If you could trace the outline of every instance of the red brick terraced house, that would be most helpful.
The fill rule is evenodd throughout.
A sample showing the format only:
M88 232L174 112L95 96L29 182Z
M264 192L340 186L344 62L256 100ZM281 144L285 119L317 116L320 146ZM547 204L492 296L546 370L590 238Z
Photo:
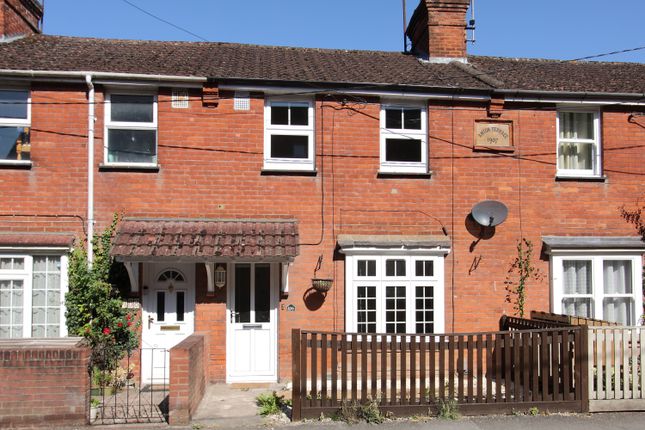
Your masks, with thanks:
M496 329L500 315L515 313L505 290L519 239L528 239L534 246L533 264L542 276L530 281L525 308L611 319L633 325L642 319L642 257L645 246L633 227L621 219L619 207L633 208L645 192L645 64L480 57L466 54L465 25L468 0L422 0L406 30L412 46L411 53L298 48L236 44L94 39L40 34L43 5L33 0L0 1L0 181L0 338L66 337L64 294L67 288L67 254L73 242L107 226L115 212L123 214L112 253L129 271L131 300L141 305L143 346L169 348L195 331L208 333L208 377L210 381L253 382L290 379L290 329L393 333L468 332Z

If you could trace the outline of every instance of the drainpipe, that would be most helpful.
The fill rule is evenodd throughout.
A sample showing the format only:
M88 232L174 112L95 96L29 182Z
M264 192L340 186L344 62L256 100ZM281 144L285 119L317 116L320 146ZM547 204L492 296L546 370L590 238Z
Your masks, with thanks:
M88 262L91 264L93 260L93 254L92 241L94 234L94 143L95 121L95 91L91 74L87 74L85 77L88 88L88 142L87 146L88 152L88 176L87 183L88 187L87 196L87 254Z

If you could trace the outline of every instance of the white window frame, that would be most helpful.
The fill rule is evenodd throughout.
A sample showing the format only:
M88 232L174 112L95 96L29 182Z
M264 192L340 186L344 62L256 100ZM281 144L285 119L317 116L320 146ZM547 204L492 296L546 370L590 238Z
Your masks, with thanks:
M409 173L424 174L428 172L427 106L420 104L382 103L380 113L380 172L387 173L399 173L404 174ZM421 158L420 162L399 162L386 160L386 138L409 139L420 140L421 148ZM386 111L390 109L414 110L419 109L421 112L421 129L419 130L400 128L402 129L391 129L386 127Z
M386 286L406 286L406 334L416 333L416 286L432 286L434 304L433 315L434 333L443 333L445 329L445 305L444 262L446 252L434 250L416 250L412 251L386 250L345 250L346 258L345 277L346 281L345 290L345 327L347 332L358 333L357 313L358 309L357 287L362 286L376 286L376 333L386 333ZM386 259L402 259L406 261L406 277L401 277L392 276L388 278L385 274L385 263ZM416 260L432 260L434 266L433 276L417 277L414 270ZM376 276L358 276L358 260L376 259Z
M314 100L307 98L296 98L270 97L265 99L264 116L265 131L264 138L264 170L291 171L315 171L315 127ZM308 157L300 159L286 158L275 158L271 157L271 137L274 135L306 136L308 140ZM302 106L306 105L308 109L308 126L286 125L275 125L271 124L271 110L272 106L291 106L289 105Z
M602 177L602 168L601 117L599 109L582 109L563 106L558 108L556 116L556 176L564 178L595 177ZM578 139L560 138L560 113L582 113L593 114L594 129L594 139ZM588 143L592 144L592 169L561 169L559 166L559 150L561 143Z
M65 315L66 311L65 302L65 295L68 291L68 256L57 252L47 251L36 251L28 253L17 251L6 251L2 250L0 254L0 258L24 258L24 270L0 270L0 280L23 280L23 329L22 338L32 338L32 305L33 283L33 262L34 256L43 256L56 257L60 258L61 265L60 274L61 292L59 337L67 337L68 334Z
M104 122L104 165L125 167L129 166L144 167L154 167L158 166L158 141L159 137L158 126L158 98L156 93L149 91L131 90L114 90L105 93ZM108 154L109 150L109 129L118 129L141 130L155 131L155 162L150 163L130 162L109 162ZM143 122L133 122L111 121L111 98L113 95L134 96L151 96L153 99L153 122L149 123Z
M30 88L20 87L0 87L1 91L27 91L27 119L13 118L8 118L0 117L0 126L5 127L26 127L31 128L31 108L32 100ZM22 160L0 159L0 164L11 165L30 165L32 160Z
M562 300L567 297L593 298L593 319L603 319L603 298L608 297L629 297L633 299L634 303L633 321L629 322L632 325L641 323L643 317L642 294L641 282L643 262L642 255L632 252L609 252L605 250L599 251L582 251L578 250L572 251L563 250L553 253L550 258L552 309L554 313L563 313ZM592 261L592 295L563 295L563 264L564 260ZM632 294L604 294L604 284L603 264L604 260L620 260L631 261L632 271Z

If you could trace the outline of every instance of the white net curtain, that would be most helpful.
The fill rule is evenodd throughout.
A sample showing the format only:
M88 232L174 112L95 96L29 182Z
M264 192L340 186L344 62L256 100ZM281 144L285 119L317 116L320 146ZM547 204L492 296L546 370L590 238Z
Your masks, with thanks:
M592 113L570 112L560 112L560 128L559 135L560 141L558 151L558 166L561 169L574 170L591 170L593 167L593 150L594 130L594 116Z
M633 301L632 262L628 260L603 260L603 277L593 282L593 265L591 260L564 260L563 265L563 296L562 306L564 314L593 318L597 318L624 324L633 324L633 311L634 305ZM602 300L602 314L598 315L594 311L596 300Z

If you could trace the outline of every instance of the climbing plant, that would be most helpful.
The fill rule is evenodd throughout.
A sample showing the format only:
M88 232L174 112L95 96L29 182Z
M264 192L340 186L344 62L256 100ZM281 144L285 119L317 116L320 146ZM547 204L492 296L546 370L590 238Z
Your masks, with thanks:
M528 285L530 280L539 280L543 277L541 271L533 265L532 261L533 249L533 245L531 241L524 238L518 240L516 248L517 254L508 271L505 283L507 292L506 301L512 303L516 314L520 317L524 317L525 311L526 296Z
M633 225L637 232L645 243L645 219L643 216L643 211L645 208L645 206L640 207L636 207L636 209L630 210L626 209L624 206L619 209L622 218L628 223ZM645 264L643 270L642 287L643 295L645 298ZM644 318L645 320L645 301L643 304Z
M94 258L91 265L88 261L86 248L79 244L71 251L69 259L69 292L65 295L67 328L70 334L84 337L92 350L90 366L102 370L113 370L117 368L120 359L138 347L138 338L137 329L140 323L136 316L123 307L118 290L112 281L115 263L110 254L113 236L118 222L116 213L111 223L103 232L96 235L90 243L93 248Z

